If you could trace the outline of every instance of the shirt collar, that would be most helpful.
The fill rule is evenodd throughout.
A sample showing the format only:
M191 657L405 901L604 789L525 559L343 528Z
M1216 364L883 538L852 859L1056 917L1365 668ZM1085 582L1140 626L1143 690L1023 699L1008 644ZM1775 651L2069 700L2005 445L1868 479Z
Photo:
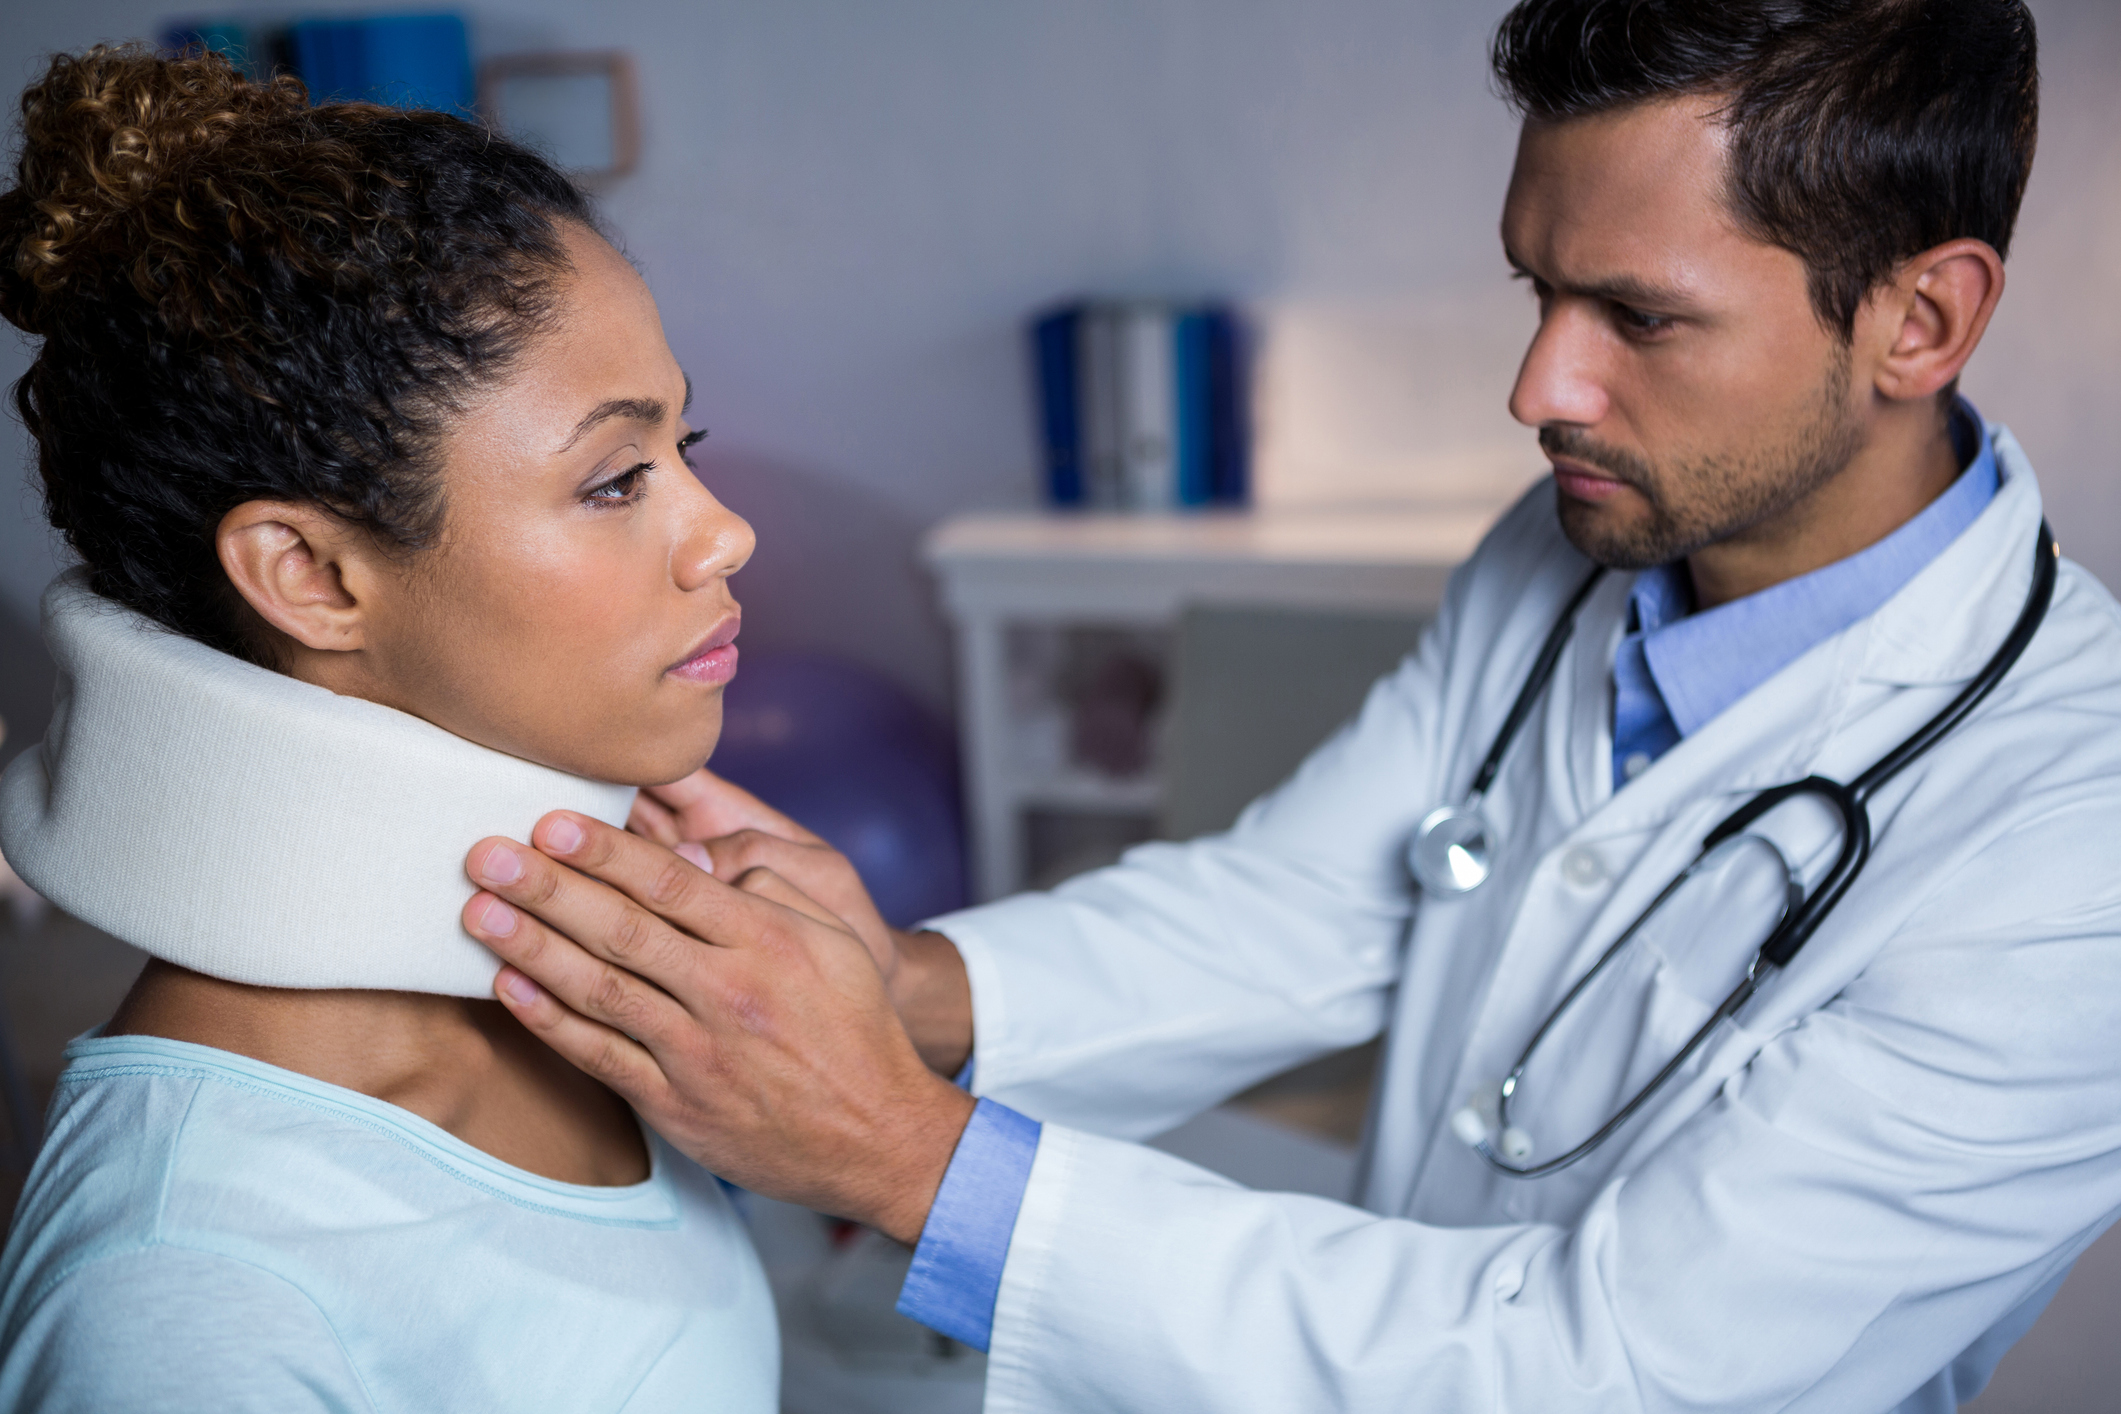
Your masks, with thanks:
M1964 470L1944 493L1884 539L1842 560L1748 596L1699 613L1692 612L1691 585L1683 562L1658 567L1639 575L1632 593L1632 609L1642 632L1644 654L1658 690L1682 737L1695 731L1816 644L1872 614L1974 522L1996 493L1999 481L1995 452L1972 405L1961 397L1953 408L1951 433Z

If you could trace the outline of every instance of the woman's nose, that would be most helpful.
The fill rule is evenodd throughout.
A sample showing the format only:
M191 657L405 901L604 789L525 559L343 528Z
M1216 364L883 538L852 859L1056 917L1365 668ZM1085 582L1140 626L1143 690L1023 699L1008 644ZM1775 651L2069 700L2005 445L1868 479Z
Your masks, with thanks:
M748 522L719 502L705 486L695 481L693 492L687 495L682 530L673 554L672 575L679 588L690 591L737 572L747 563L756 546L756 535Z

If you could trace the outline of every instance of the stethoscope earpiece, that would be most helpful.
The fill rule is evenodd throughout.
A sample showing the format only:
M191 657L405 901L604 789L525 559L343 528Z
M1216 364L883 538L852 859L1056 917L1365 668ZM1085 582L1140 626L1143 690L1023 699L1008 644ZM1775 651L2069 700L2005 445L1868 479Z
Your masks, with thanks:
M1498 1136L1492 1121L1482 1113L1477 1103L1469 1103L1453 1113L1450 1122L1452 1132L1463 1144L1486 1157L1498 1156L1512 1164L1521 1164L1531 1157L1534 1149L1533 1141L1526 1131L1513 1125L1503 1127Z

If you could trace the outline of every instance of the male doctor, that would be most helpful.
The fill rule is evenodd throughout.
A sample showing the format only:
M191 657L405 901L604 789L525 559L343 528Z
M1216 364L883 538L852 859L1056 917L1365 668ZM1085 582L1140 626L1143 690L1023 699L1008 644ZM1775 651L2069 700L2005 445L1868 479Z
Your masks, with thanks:
M665 790L636 823L664 845L556 814L524 845L482 841L465 923L507 961L497 992L538 1035L619 1091L678 1146L745 1186L868 1222L916 1249L900 1309L989 1352L988 1410L1950 1411L1975 1392L2121 1204L2121 632L2114 599L2042 541L2041 491L2017 442L1954 393L1997 302L2036 127L2034 26L2018 0L1524 0L1497 32L1494 71L1525 119L1501 237L1541 316L1510 401L1553 466L1456 576L1434 627L1345 727L1223 836L1137 848L1117 867L898 934L884 927L839 855L711 776ZM1252 1192L1138 1144L1272 1072L1383 1032L1388 1038L1353 1204ZM1424 817L1464 799L1501 738L1483 829L1435 874L1408 862ZM1789 901L1782 860L1808 899L1833 890L1869 833L1863 867L1797 953L1755 958ZM1731 812L1778 784L1865 774L1777 803L1629 932ZM1980 681L1994 690L1908 765L1871 770ZM1546 1026L1506 1105L1497 1086Z

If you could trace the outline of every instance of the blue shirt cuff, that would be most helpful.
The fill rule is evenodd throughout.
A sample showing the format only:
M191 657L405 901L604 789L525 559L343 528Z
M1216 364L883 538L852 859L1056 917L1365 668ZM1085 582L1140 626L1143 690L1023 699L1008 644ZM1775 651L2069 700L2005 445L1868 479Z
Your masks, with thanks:
M1040 1140L1041 1124L991 1100L980 1099L960 1139L934 1201L896 1306L898 1312L980 1351L988 1350L995 1306L1016 1221Z

